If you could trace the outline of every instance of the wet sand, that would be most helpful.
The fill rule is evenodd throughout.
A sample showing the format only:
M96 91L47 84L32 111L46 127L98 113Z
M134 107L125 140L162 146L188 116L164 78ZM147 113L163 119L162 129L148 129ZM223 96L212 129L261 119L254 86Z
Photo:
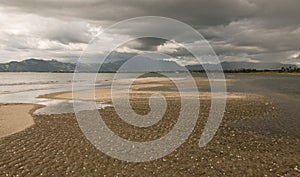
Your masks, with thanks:
M201 101L201 111L195 128L186 142L173 152L163 158L148 162L134 163L122 161L112 158L97 150L84 136L79 127L74 114L33 115L35 124L25 130L0 139L0 176L36 176L40 175L47 176L265 176L300 176L300 139L263 134L236 126L238 121L245 120L262 120L266 121L279 115L276 106L271 100L261 96L250 94L231 93L238 96L227 100L226 111L221 125L212 141L204 149L198 146L199 139L205 125L210 108L210 97L204 97ZM121 120L112 106L99 110L103 119L110 129L120 137L139 142L153 140L163 136L172 129L178 118L180 107L180 103L176 96L176 92L166 91L166 95L170 94L167 100L167 110L162 120L150 127L141 128L130 125ZM147 96L155 91L147 89L152 85L143 86L137 82L132 93L131 104L135 112L141 114L146 114L150 111ZM70 99L70 93L56 93L45 97L63 98ZM97 92L103 96L104 90L109 88L100 88Z
M171 99L178 98L179 95L176 89L176 85L168 78L150 77L148 78L139 78L134 81L130 89L131 96L139 99L142 98L148 98L152 94L159 92L163 94L166 99ZM95 100L98 102L111 102L111 86L107 86L90 90L83 90L72 92L62 92L43 95L40 95L39 98L62 99L66 100L70 100L73 98L79 100ZM122 94L127 94L125 85L129 83L128 79L113 81L117 84L122 84L124 85L117 85L119 91L114 94L118 97L122 97ZM208 79L196 77L195 82L198 87L209 87L209 83ZM225 94L227 99L238 99L245 98L245 94L234 92ZM201 91L199 94L199 99L203 99L210 100L211 98L211 93L207 91ZM178 82L188 88L192 86L189 81L181 78L175 78ZM219 80L215 82L225 82L229 85L237 81L234 79L226 79L226 81ZM190 92L185 96L190 96L194 98L196 92ZM112 81L107 81L108 85L112 83ZM95 98L92 96L95 95Z
M224 118L222 124L213 140L204 148L198 148L198 141L205 123L210 105L208 100L202 101L200 115L195 129L186 142L175 151L163 158L149 162L139 163L124 162L110 157L100 152L84 137L77 124L74 114L46 115L34 116L35 125L21 132L0 139L0 176L35 176L39 175L50 176L168 176L252 176L300 176L299 168L300 144L299 140L260 135L254 132L235 129L233 125L236 121L256 117L267 120L270 116L277 116L271 101L254 95L243 99L234 99L228 101ZM154 139L159 137L172 128L177 116L179 104L176 100L168 100L169 106L162 122L151 128L143 129L131 126L120 120L112 108L106 108L100 111L107 125L120 136L130 140L141 141ZM149 109L147 101L139 100L139 102L133 102L133 107L138 113L145 114Z
M99 88L95 89L95 93L95 98L91 97L92 93L94 90L90 90L76 91L76 100L86 100L86 101L90 100L94 100L98 102L110 103L111 101L111 91L109 87L105 88ZM43 95L42 94L39 98L61 99L66 100L72 100L73 97L72 92L58 92L60 93L55 93ZM147 98L154 93L157 93L157 91L139 90L134 90L129 92L133 96L131 97L140 98ZM241 99L246 98L247 94L234 92L230 92L226 93L226 98L229 99ZM165 97L167 99L172 99L177 98L178 94L177 92L169 91L160 91ZM202 92L200 93L199 94L199 99L208 100L212 99L211 98L211 93L209 92ZM190 92L190 96L194 96L195 94L196 93L191 93ZM186 96L189 96L189 94L186 94Z
M33 125L34 123L33 118L30 113L30 112L35 106L36 105L28 104L0 104L0 138L6 136L10 135L17 132L21 131Z

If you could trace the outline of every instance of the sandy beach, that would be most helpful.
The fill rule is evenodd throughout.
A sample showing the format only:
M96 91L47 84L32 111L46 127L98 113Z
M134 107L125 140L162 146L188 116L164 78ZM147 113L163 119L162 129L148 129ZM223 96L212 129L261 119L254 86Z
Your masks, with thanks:
M6 110L9 117L15 114L22 118L27 117L27 121L32 115L35 125L29 124L18 130L24 130L0 139L0 176L78 176L197 176L300 176L299 155L300 143L299 139L280 136L261 134L246 127L239 126L239 121L248 120L263 120L267 121L277 116L279 111L270 99L258 95L237 93L233 92L227 101L225 114L221 125L212 141L204 149L198 146L200 136L207 119L210 108L210 96L204 97L201 103L201 111L195 128L187 141L172 153L160 159L148 162L134 163L115 159L97 150L86 138L81 131L73 113L45 115L33 115L33 111L40 107L31 105L14 105L17 107L0 107L2 115ZM130 125L121 120L116 113L113 107L107 107L98 111L110 129L120 137L139 142L153 140L162 136L172 129L178 118L180 103L174 91L162 91L168 96L166 113L161 121L151 127L141 128ZM134 110L140 114L148 114L149 110L147 95L158 92L150 88L157 87L157 83L135 83L132 94L131 103ZM71 99L71 92L66 92L40 96L57 99ZM109 101L109 88L98 88L96 92L102 96L106 96L104 100L97 97L97 101ZM79 91L84 95L91 91Z
M0 121L0 138L6 136L10 135L17 132L21 131L33 125L34 123L33 118L31 114L31 110L36 106L32 104L1 104L0 107L0 116L1 114Z
M80 176L84 175L89 176L128 176L132 175L139 176L153 176L158 175L162 176L175 175L185 176L189 175L196 176L224 175L229 176L244 175L246 174L250 176L256 175L261 176L265 175L272 176L276 175L291 176L297 176L300 174L299 167L299 148L300 144L299 140L284 138L278 138L270 136L264 136L248 131L244 131L234 128L235 122L242 119L250 119L259 115L270 115L274 113L273 105L264 103L271 101L258 97L250 97L246 99L232 100L228 102L224 119L220 128L217 134L209 145L204 148L198 148L198 139L206 119L205 118L209 109L209 101L204 102L201 107L203 111L197 124L196 128L190 137L189 140L168 156L154 161L142 163L131 163L114 159L98 151L93 145L89 143L80 130L76 121L74 114L46 115L40 116L34 115L35 125L19 133L5 137L0 140L0 151L2 155L0 161L0 168L1 174L10 176L17 175L23 176L27 175L34 176L40 175L51 176ZM130 140L142 141L148 139L154 139L162 135L172 127L172 123L174 123L178 105L177 101L169 101L169 104L173 106L168 110L163 122L156 126L145 130L129 126L125 123L120 121L118 117L114 112L113 108L106 108L100 111L106 122L119 136L127 138ZM147 111L147 103L142 104L140 102L134 105L134 109L140 112ZM268 116L263 118L268 120ZM247 111L243 110L247 107Z
M137 78L133 83L130 88L131 98L138 99L144 99L149 98L152 94L159 93L163 94L166 99L178 99L179 97L178 90L176 90L176 85L170 79L161 77L162 78L156 77L148 77L146 78ZM108 87L103 87L90 90L83 90L71 92L64 92L47 94L38 96L39 98L62 99L69 100L73 99L84 100L95 100L98 102L111 102L111 86L106 86ZM195 84L199 87L209 87L209 83L208 79L204 78L196 77L195 80ZM228 99L238 99L245 98L245 94L237 93L231 93L227 92L226 97ZM199 92L199 99L204 100L211 100L211 92ZM185 85L186 88L188 88L192 85L187 80L180 78L175 78L179 83ZM114 93L118 96L123 94L127 94L123 89L127 87L118 85L118 92ZM117 84L126 84L131 83L126 79L114 81L116 85ZM228 84L232 84L238 80L232 79L227 79L224 81L215 81L218 82L225 82ZM190 96L194 96L196 93L190 92ZM112 81L105 81L110 85ZM95 94L95 98L91 96ZM185 95L189 96L189 94Z

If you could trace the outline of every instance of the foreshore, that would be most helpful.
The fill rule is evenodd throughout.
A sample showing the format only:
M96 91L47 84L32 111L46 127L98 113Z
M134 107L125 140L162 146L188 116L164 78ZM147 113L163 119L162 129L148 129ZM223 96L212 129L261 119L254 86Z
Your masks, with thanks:
M130 94L132 98L139 99L145 99L152 95L150 94L160 93L164 95L167 100L178 99L180 96L176 89L176 85L170 79L161 77L150 77L146 78L138 78L133 82L129 93L126 92L124 85L131 83L126 79L114 81L117 86L117 91L114 96L118 97L119 96L121 97L125 94ZM40 95L39 98L59 99L70 100L74 99L79 100L94 100L98 102L111 102L112 94L111 86L104 87L88 90L82 90L71 92L63 92ZM198 87L209 87L209 80L199 77L195 77L195 85ZM238 99L245 98L245 94L238 93L234 93L226 92L226 99ZM202 91L198 93L199 99L204 100L211 100L211 92L207 91ZM175 78L176 81L187 88L194 86L190 82L182 78ZM224 80L215 81L220 83L224 82L224 84L232 84L238 80L232 79L228 79ZM186 94L184 95L189 96L193 97L197 94L194 92L188 92L191 94ZM108 84L112 84L112 81L107 81Z
M243 127L238 126L239 121L248 120L267 120L277 116L278 111L272 100L256 95L250 94L230 93L237 96L228 98L223 120L220 127L212 141L204 148L198 147L199 139L207 119L210 108L210 96L204 97L201 102L199 118L195 128L187 141L176 150L163 158L148 162L134 163L115 159L97 150L85 137L79 127L74 114L33 115L33 111L41 106L31 106L25 107L9 107L11 111L23 110L18 112L24 116L27 114L32 116L35 124L30 124L25 130L0 138L0 176L36 176L40 175L49 176L168 176L241 176L247 176L300 176L299 158L300 154L300 143L298 139L270 134L262 134ZM157 139L170 131L178 119L180 104L178 99L171 99L174 93L167 91L170 97L167 101L168 107L163 119L159 123L147 128L140 128L127 124L118 117L113 107L107 107L99 111L106 124L120 137L139 142ZM135 96L131 100L133 109L140 114L146 114L150 111L147 96ZM45 97L70 99L70 93L56 93ZM140 94L143 90L149 94L149 90L137 87L134 94ZM99 94L105 95L102 89L98 89ZM97 101L110 101L101 99Z

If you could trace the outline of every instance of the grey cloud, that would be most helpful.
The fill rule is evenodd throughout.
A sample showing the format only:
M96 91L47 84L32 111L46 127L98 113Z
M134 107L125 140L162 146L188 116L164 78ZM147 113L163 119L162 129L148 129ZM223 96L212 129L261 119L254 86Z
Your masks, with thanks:
M289 27L293 27L297 28L299 27L300 19L299 11L300 7L300 3L299 0L270 0L272 1L266 0L248 0L253 3L254 3L257 8L257 10L255 14L253 14L253 18L254 18L258 21L260 21L262 26L269 28L281 28L289 26Z
M27 50L26 56L31 52L41 56L43 52L48 53L57 57L67 58L68 54L72 55L74 51L70 50L65 54L61 54L70 46L78 43L86 44L93 38L94 34L88 25L91 24L104 26L129 18L147 15L163 16L177 19L189 24L201 32L210 43L222 60L238 60L242 59L248 61L254 60L265 61L279 61L288 60L289 56L300 50L300 18L299 14L300 4L299 0L201 0L167 0L163 1L155 0L151 1L141 0L118 0L114 1L104 0L87 0L83 2L78 0L74 1L68 0L45 0L41 1L33 0L0 0L0 7L11 9L11 13L20 14L32 14L39 17L29 20L32 27L24 26L31 29L30 34L18 35L9 36L0 31L1 42L4 50ZM110 57L119 58L127 58L136 54L137 51L157 51L158 47L166 43L163 39L146 38L148 39L139 39L129 42L123 46L133 49L131 53L121 52L113 52ZM166 54L173 56L177 60L181 58L185 61L193 56L185 49L180 47L173 51ZM43 42L48 41L48 48L38 52L34 45L32 45L32 38L39 38ZM115 33L123 33L133 34L138 30L138 26L132 25ZM146 24L147 27L143 29L145 33L154 29L153 24ZM167 32L172 35L172 26ZM9 38L14 39L14 41L6 42ZM188 37L182 32L181 36ZM6 55L12 55L8 51ZM43 24L43 19L46 19ZM58 43L53 44L53 41Z
M166 41L166 40L158 38L152 38L148 37L144 38L140 38L135 40L133 40L123 45L133 49L149 51L153 51L157 50L157 46L164 44Z
M228 48L227 52L233 52L234 54L235 48L238 50L243 50L248 53L251 54L268 52L268 53L272 52L287 51L294 50L299 48L300 34L300 24L297 29L290 27L279 28L273 29L267 29L261 26L254 20L242 20L244 21L233 22L226 26L210 27L201 31L205 34L203 35L213 36L211 44L214 46L217 46L217 48ZM228 46L232 46L229 49Z
M64 44L75 43L88 43L92 38L92 36L88 30L89 29L86 23L78 23L72 22L70 23L60 25L50 26L49 26L47 30L45 28L45 31L40 31L41 35L43 35L47 38L51 40L55 40L60 42Z
M83 2L79 1L52 1L48 0L44 1L28 0L19 1L17 0L1 0L0 3L8 6L15 7L22 11L39 14L45 16L54 16L62 18L66 17L73 18L90 19L99 21L118 21L138 16L153 15L169 17L177 19L196 26L226 24L234 20L250 16L255 12L256 8L254 4L244 0L243 1L237 0L217 0L213 1L203 0L191 0L187 1L175 0L167 0L163 1L157 0L150 1L144 0L120 0L116 1L102 0L101 1L89 0Z

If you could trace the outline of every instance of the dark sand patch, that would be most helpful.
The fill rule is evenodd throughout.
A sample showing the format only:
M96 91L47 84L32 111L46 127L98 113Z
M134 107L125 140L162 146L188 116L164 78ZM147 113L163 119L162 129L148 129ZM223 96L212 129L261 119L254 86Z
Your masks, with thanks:
M48 115L34 116L35 125L23 131L1 139L0 144L0 176L36 176L41 174L47 176L162 176L278 176L300 176L300 143L298 139L282 138L271 136L265 136L246 130L237 129L232 126L238 120L259 117L266 119L276 115L272 104L264 104L270 101L260 97L247 97L247 99L228 100L225 115L221 126L213 140L204 148L198 148L198 142L211 104L207 99L201 102L201 113L196 128L185 143L168 156L154 161L141 163L131 163L114 159L98 151L94 146L89 143L80 130L73 114ZM133 127L121 122L111 107L100 111L108 125L121 136L132 140L141 141L158 138L172 128L172 122L176 121L177 117L175 109L180 105L176 100L169 100L168 103L171 107L160 125L146 130ZM149 108L146 102L141 101L131 103L138 113L146 114Z

